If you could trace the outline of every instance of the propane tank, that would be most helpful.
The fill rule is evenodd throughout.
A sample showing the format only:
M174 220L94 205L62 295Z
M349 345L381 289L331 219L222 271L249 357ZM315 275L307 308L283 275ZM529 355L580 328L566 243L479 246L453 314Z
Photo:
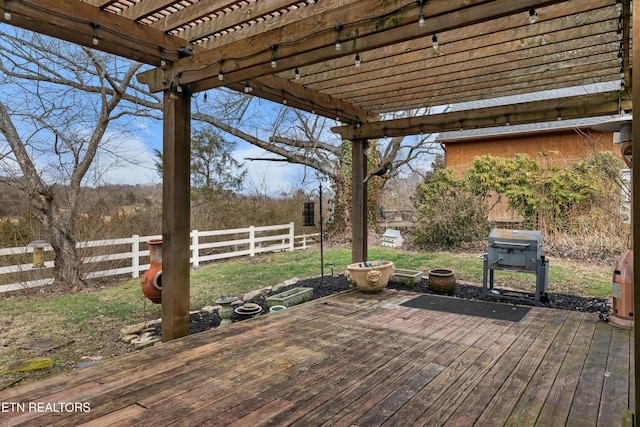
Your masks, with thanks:
M633 250L629 249L625 253L616 266L614 271L612 287L612 313L609 319L610 324L629 329L633 327L633 311L634 307L633 302Z

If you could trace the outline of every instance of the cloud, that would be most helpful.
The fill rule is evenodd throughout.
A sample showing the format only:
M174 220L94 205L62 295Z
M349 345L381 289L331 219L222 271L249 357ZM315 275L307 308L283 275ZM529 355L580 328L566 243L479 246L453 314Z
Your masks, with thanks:
M91 170L93 177L88 177L88 184L100 184L143 185L160 183L161 179L156 171L155 160L152 150L142 138L135 136L118 134L106 136L106 140L93 163Z
M294 191L302 186L303 170L303 166L277 161L268 161L267 159L279 158L274 154L266 151L258 147L250 145L246 145L234 151L233 157L239 162L243 163L248 172L243 193L251 194L260 193L274 196ZM266 159L264 160L246 160L250 158L253 159Z
M151 126L139 135L109 135L108 140L95 163L94 173L102 184L143 185L163 182L156 171L153 149L162 147L162 136L157 134L155 126ZM267 161L278 156L260 148L240 141L237 148L231 155L248 170L242 193L275 196L291 193L300 188L313 188L317 185L314 172L304 166L278 161ZM266 160L246 160L250 158Z

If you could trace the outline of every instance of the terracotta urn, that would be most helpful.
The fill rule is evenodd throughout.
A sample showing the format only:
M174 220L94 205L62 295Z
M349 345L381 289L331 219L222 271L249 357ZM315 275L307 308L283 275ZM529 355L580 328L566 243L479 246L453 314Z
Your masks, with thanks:
M351 264L347 267L347 277L351 284L359 290L363 292L372 293L381 292L388 283L395 270L393 262L380 260L372 262L363 262Z
M150 267L141 277L141 285L143 294L155 304L161 304L162 278L162 239L148 240L150 261Z
M441 294L450 295L454 295L456 286L456 279L454 271L447 269L433 269L428 271L428 283L430 288L435 292Z

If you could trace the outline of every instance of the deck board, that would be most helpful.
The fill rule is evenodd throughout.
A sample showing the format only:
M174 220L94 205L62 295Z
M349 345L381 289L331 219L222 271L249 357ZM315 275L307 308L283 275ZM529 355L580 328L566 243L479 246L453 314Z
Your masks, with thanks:
M378 295L349 292L310 302L289 309L165 343L46 380L14 387L0 392L0 402L88 402L91 412L58 413L0 411L0 426L75 425L161 426L165 425L292 426L409 426L582 425L616 426L631 403L633 358L631 333L598 320L597 315L535 307L518 323L400 306L416 295L405 291L386 290Z
M542 357L542 359L536 369L518 400L512 412L505 425L516 427L536 424L535 423L562 364L570 345L573 340L584 315L576 315L568 316L566 320L554 338L548 350Z

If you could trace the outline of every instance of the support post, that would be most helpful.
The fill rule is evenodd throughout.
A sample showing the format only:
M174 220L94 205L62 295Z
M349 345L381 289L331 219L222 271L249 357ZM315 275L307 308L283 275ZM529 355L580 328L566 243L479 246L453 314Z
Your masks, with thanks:
M162 277L162 342L189 335L190 277L189 261L190 225L190 141L191 91L184 85L181 92L164 91L163 151L163 196L162 231L163 240L162 251L163 266Z
M640 155L634 152L640 145L640 65L638 71L631 73L631 86L633 111L632 130L632 201L631 211L633 215L640 213L640 194L636 194L640 189ZM636 317L640 311L640 221L632 219L632 245L634 249L633 260L634 274L633 281L633 311ZM637 376L640 371L640 328L636 319L633 331L634 353L634 405L631 409L635 414L635 424L638 424L638 412L640 408L640 381ZM640 58L640 25L633 25L632 36L632 58ZM632 13L633 22L640 22L640 1L634 1Z
M368 256L367 249L368 245L367 238L368 233L367 224L367 188L363 181L366 175L367 161L364 151L368 141L363 139L352 140L352 243L352 263L366 261Z

